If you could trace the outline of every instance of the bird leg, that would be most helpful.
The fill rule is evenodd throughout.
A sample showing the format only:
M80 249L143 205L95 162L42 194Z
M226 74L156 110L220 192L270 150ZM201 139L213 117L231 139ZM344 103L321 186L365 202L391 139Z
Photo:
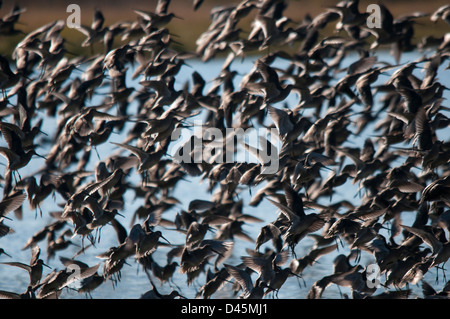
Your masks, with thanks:
M442 266L443 275L444 279L444 282L447 282L445 271L445 268L444 267L446 262L444 262Z
M96 242L100 243L101 233L101 226L100 228L96 228L96 233L94 237Z
M297 275L296 278L297 276L297 281L300 289L302 289L300 281L300 277L302 279L305 289L306 287L306 283L304 279L301 275Z
M360 262L362 253L361 254L361 249L358 248L357 250L357 254L355 262L358 263Z
M291 244L289 245L292 253L292 255L296 260L297 258L294 248L295 248L295 244Z
M144 170L142 174L142 186L145 186L146 183L150 182L150 177L147 170Z
M168 281L169 285L173 290L174 286L177 290L181 291L181 289L173 280L173 278L170 278Z
M338 290L341 298L343 299L344 297L341 290L339 285L337 285Z
M97 145L94 145L94 149L96 153L99 160L101 160L98 150L96 146Z
M38 211L38 206L36 206L35 209L35 219L37 219ZM41 213L41 218L42 216L42 211Z
M41 72L39 78L40 79L42 79L44 75L46 67L46 62L44 62L41 67Z
M338 252L339 250L339 242L341 245L343 249L344 247L344 245L342 241L339 236L335 236L335 240L337 247Z
M436 266L436 281L435 281L437 285L439 282L439 269L441 269L443 273L444 282L446 282L446 277L445 270L444 266L445 264L444 262L442 266Z
M88 239L95 248L95 239L92 234L88 234L87 237Z
M16 175L15 175L16 173L16 171L19 176L19 181L21 181L21 177L19 172L14 170L12 175L13 175L15 183L17 184L18 183Z

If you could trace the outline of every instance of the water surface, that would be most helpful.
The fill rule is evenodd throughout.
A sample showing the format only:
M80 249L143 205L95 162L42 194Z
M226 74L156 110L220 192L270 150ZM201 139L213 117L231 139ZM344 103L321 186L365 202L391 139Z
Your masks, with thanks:
M20 250L32 235L46 225L54 221L49 212L61 210L61 206L65 204L60 196L49 196L41 206L43 213L42 217L28 207L28 202L24 203L23 219L19 220L12 213L8 216L14 220L4 222L15 230L14 234L0 238L0 244L12 257L0 256L0 262L17 261L29 264L30 250ZM107 281L92 293L92 298L138 298L151 287L143 270L133 258L128 258L121 272L121 280L115 286L111 281ZM346 245L337 251L323 257L314 266L306 268L303 274L304 282L294 277L289 278L279 292L278 298L305 298L313 283L325 276L332 274L332 262L338 254L350 254ZM210 200L211 194L207 192L208 182L198 177L180 181L173 190L173 196L179 199L182 203L163 213L163 218L173 220L177 212L187 209L190 201L196 199ZM239 194L244 203L244 213L263 219L262 223L244 224L243 229L255 240L261 227L277 218L278 210L265 199L256 208L248 205L252 197L247 188L243 188ZM188 61L188 66L183 66L176 80L176 88L181 89L186 81L191 81L191 76L194 71L199 72L208 83L207 90L212 81L220 72L224 60L217 60L204 63L200 61ZM29 281L28 275L25 270L0 264L0 289L19 293L25 291ZM95 256L118 244L116 234L111 226L107 225L101 230L101 240L93 247L88 248L78 259L91 265L103 262ZM58 256L71 257L81 248L81 237L77 236L72 239L73 245L63 251L59 251L53 259L47 260L45 241L40 242L41 256L51 268L59 270L63 268ZM320 204L327 205L345 199L357 205L361 202L358 193L358 186L349 182L338 188L331 202L324 198L320 199ZM133 213L142 203L142 199L136 199L133 191L129 190L125 194L125 206L121 213L125 217L116 217L129 231ZM189 298L195 298L199 288L205 283L205 276L201 275L189 287L186 283L186 277L177 271L174 276L174 281L180 289L181 294ZM241 256L248 255L245 249L253 249L255 243L236 238L232 255L226 262L235 266L241 263ZM93 170L97 163L118 150L115 146L108 142L98 147L99 158L93 151L87 170ZM239 72L234 81L237 88L243 75L251 69L256 58L248 57L241 61L235 61L231 68ZM366 138L375 135L373 123L362 134L350 136L345 146L361 146ZM163 227L157 226L171 243L175 245L184 243L184 234ZM349 289L332 285L324 291L323 298L341 298L343 294L352 295ZM300 242L295 249L297 257L301 257L308 253L315 243L308 237ZM34 174L44 163L40 158L34 158L29 166L19 171L22 177ZM166 254L170 247L159 247L153 255L155 261L162 265L166 265ZM46 118L42 129L51 139L56 122L54 118ZM213 298L233 298L231 284L226 284L223 289L216 293ZM293 92L285 102L275 107L295 107L299 99ZM64 289L61 298L85 298L85 296L69 289ZM401 215L404 224L411 225L415 217L415 212L406 212ZM437 268L433 268L425 275L425 279L434 285ZM360 265L368 265L374 261L372 256L363 252ZM449 83L449 71L439 72L441 84ZM139 79L133 81L130 76L134 71L128 70L128 86L137 88ZM113 134L108 141L121 143L125 135ZM393 64L393 58L386 53L381 53L379 59ZM447 140L450 133L448 129L438 131L439 138ZM417 56L413 54L403 54L402 63L414 60ZM422 296L420 285L412 285L413 296ZM166 284L159 287L159 292L168 293L173 289L170 285ZM102 96L96 96L92 101L93 106L101 102ZM139 182L139 176L132 170L132 181ZM262 184L251 190L253 195L266 184ZM286 66L286 61L280 60L274 64L282 67ZM132 112L136 107L136 102L132 102L127 110ZM330 172L324 169L321 173L322 178L326 178ZM271 247L270 241L262 246L262 250ZM47 149L38 149L39 154L46 154ZM132 124L128 124L123 131L125 134ZM386 81L387 77L380 76L380 82ZM52 270L44 268L44 276ZM213 238L214 233L208 233L207 238ZM351 63L353 56L343 63ZM380 287L376 293L385 291ZM442 281L434 287L442 286ZM381 229L382 234L389 235ZM81 76L75 72L73 76Z

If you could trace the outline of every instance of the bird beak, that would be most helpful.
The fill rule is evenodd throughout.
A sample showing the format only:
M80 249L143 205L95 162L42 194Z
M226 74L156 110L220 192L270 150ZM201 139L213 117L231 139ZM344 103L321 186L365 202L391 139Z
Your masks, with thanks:
M165 237L161 235L160 237L166 241L170 246L171 244Z
M172 39L171 42L178 45L182 45L182 43L178 41Z
M290 270L290 274L299 278L302 278L302 276L291 271Z
M44 263L42 263L42 265L50 269L53 269L51 267Z
M217 229L214 228L210 226L209 225L208 230L214 233L216 233Z
M39 154L35 153L35 156L37 156L46 160L46 157L43 156Z
M183 66L184 65L190 68L194 68L192 66L185 62L183 62Z
M125 218L125 216L117 212L116 215L118 215L124 218Z

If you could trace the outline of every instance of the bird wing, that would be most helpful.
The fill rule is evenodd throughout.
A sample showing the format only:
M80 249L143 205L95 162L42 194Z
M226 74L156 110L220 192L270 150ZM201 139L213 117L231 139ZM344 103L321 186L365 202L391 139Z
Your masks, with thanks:
M0 290L0 298L3 299L21 299L19 294L11 292Z
M292 221L299 218L297 214L296 214L288 207L284 205L269 198L266 199L268 200L280 210L290 221Z
M93 276L97 271L100 265L100 263L97 264L97 265L83 269L82 268L81 273L78 279L84 279Z
M442 248L443 244L433 235L425 230L413 227L406 226L402 224L399 226L401 226L407 231L413 234L422 239L423 242L431 247L433 251L433 254L435 254Z
M284 135L293 130L294 126L289 117L288 113L283 110L270 106L268 106L268 112L274 123L277 128L280 135Z
M203 224L214 225L221 225L232 222L234 220L230 218L225 216L215 215L210 215L203 218L202 221Z
M170 0L158 0L157 3L155 11L155 13L160 14L167 14L168 9L170 2Z
M245 292L250 292L253 288L253 283L249 274L243 270L236 267L228 264L224 264L225 267L228 272L239 284L244 291Z
M368 211L361 211L354 213L349 214L347 217L353 219L358 219L364 221L371 220L383 215L387 210L387 208L383 208L385 209L372 210Z
M289 252L288 250L284 250L278 253L277 253L274 259L275 263L277 266L281 266L286 263L289 258Z
M270 223L261 228L261 233L265 231L269 234L270 234L271 237L275 238L281 235L281 232L279 228L273 224L271 223Z
M154 13L146 11L141 10L137 10L137 9L133 11L142 17L146 20L152 20L152 19L155 15Z
M15 161L16 160L20 160L20 158L16 153L9 149L4 147L0 147L0 154L4 156L7 160L9 164Z
M31 272L31 268L30 266L23 263L17 262L4 262L0 263L1 264L8 265L21 268L27 270L29 272Z
M77 269L72 267L66 269L66 272L69 273L73 272L74 275L70 275L62 285L60 288L61 289L67 286L76 281L87 278L95 274L97 271L100 265L100 263L96 265L95 266L82 269L81 269L77 271Z
M0 216L4 216L11 211L13 211L20 207L24 201L26 197L27 197L25 193L15 193L15 194L5 197L0 203Z
M82 33L87 37L91 37L94 32L90 27L84 25L80 25L79 28L74 28L77 30Z
M10 149L18 148L22 148L22 141L25 137L25 135L21 129L17 125L9 123L4 122L0 122L0 130L7 144Z
M133 146L126 144L111 142L113 144L123 148L126 149L131 152L135 155L141 160L143 160L147 155L147 153L143 151L143 150Z
M308 233L310 233L315 232L319 230L324 226L325 222L325 220L320 217L316 214L308 214L310 215L305 215L305 219L304 222L306 225L309 221L310 222L309 226L304 230Z
M324 255L332 252L336 250L337 248L337 244L334 244L326 247L314 249L310 251L308 255L312 261L316 261L319 258Z
M303 201L301 197L290 185L284 184L283 187L285 194L287 205L293 212L299 216L305 216Z
M86 264L80 261L78 261L74 259L64 257L60 256L59 258L63 265L67 267L70 265L74 264L78 265L81 269L89 268L90 267Z
M366 72L372 67L377 60L377 56L371 56L363 58L362 58L355 62L351 64L348 68L348 75Z
M252 222L257 223L265 221L257 217L247 214L242 214L239 212L236 213L232 213L231 216L235 218L236 220L248 222Z
M215 203L210 201L205 200L196 199L194 200L190 201L188 209L191 211L194 210L202 211L211 209L211 208L215 207Z
M422 192L424 188L425 187L417 183L411 181L407 181L395 180L390 183L389 182L389 187L394 187L401 191L403 193L411 193Z
M422 290L424 297L432 296L436 295L437 292L436 291L432 286L425 281L422 281Z
M220 264L231 256L234 244L234 242L230 241L224 241L220 242L219 240L220 245L219 249L215 248L214 249L218 254L218 255L214 264L216 266Z
M39 258L40 254L41 251L39 246L37 245L32 245L31 250L31 254L30 265L32 265L36 263Z
M244 265L258 273L261 273L269 267L266 266L270 265L270 260L268 263L268 260L264 259L265 258L246 256L241 257L242 260Z
M341 148L336 147L332 145L330 146L337 152L350 158L355 164L358 170L359 170L364 166L364 162L362 160L346 150Z

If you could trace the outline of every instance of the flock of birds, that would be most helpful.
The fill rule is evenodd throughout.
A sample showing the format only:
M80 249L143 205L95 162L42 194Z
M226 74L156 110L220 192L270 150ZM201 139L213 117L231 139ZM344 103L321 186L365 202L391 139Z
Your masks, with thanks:
M137 20L105 26L101 10L96 10L92 25L76 29L87 36L82 45L104 53L70 58L63 35L64 21L51 22L29 33L17 44L10 60L0 55L0 86L4 97L0 103L0 129L3 142L0 153L7 161L2 179L3 195L0 205L0 242L21 225L7 216L13 211L19 220L26 202L38 217L49 214L54 221L30 237L24 248L33 254L29 264L9 261L15 254L6 247L0 249L0 271L5 272L11 265L29 271L30 281L26 293L0 291L1 298L58 298L64 288L78 281L78 292L89 294L109 280L118 287L123 267L134 259L147 275L152 289L142 294L142 298L172 298L184 296L172 279L175 272L183 274L190 285L203 273L205 281L198 290L198 298L210 298L229 282L238 298L262 298L273 292L275 296L289 277L296 276L301 284L302 273L324 255L339 251L329 274L308 288L308 298L320 298L330 284L351 288L353 298L409 298L411 291L408 285L421 284L424 298L449 298L450 280L440 292L422 278L431 269L446 280L444 265L450 256L450 143L438 135L450 126L443 97L446 87L438 73L449 69L443 65L450 54L450 32L441 38L413 36L417 19L443 20L450 25L450 4L430 13L415 13L396 18L380 3L382 28L367 28L368 13L359 11L357 0L341 2L313 18L307 15L298 25L286 16L287 0L245 0L237 4L213 8L210 27L198 38L196 52L181 52L173 49L174 39L166 25L177 16L169 11L170 0L159 0L153 13L136 9ZM167 153L174 129L189 126L189 117L204 116L203 127L227 128L276 127L280 139L279 168L274 174L263 174L264 163L215 163L205 159L200 163L178 162ZM225 53L222 70L209 87L199 72L192 70L192 84L186 83L180 91L174 88L181 68L188 71L189 59L210 60ZM208 183L211 200L194 200L187 204L172 196L178 182L195 176ZM92 267L83 262L83 254L101 240L101 229L112 227L117 234L117 245L97 255L102 261ZM21 33L15 27L24 9L16 7L1 19L1 36ZM131 190L142 204L134 213L129 229L120 222L125 212L124 193ZM260 55L237 87L232 62L256 53ZM238 265L227 262L237 237L255 243ZM244 190L251 193L251 207L267 200L273 209L255 217L246 213L246 205L239 196ZM348 181L360 187L354 201L331 201ZM48 259L58 255L64 267L46 273L40 251L46 240ZM380 286L370 285L374 278L367 265L360 264L362 253L371 255L379 269ZM377 135L368 137L362 146L346 144L349 137L361 134L372 124ZM19 171L32 163L35 156L45 157L44 166L31 176L21 176ZM82 238L82 249L70 259L60 255L71 244L70 237ZM43 212L40 205L58 195L64 201L57 212ZM243 230L247 223L273 220L262 227L256 239ZM379 60L377 48L390 47L398 63L394 64ZM316 243L306 255L299 255L298 248L305 237L312 237ZM430 52L408 63L399 64L402 52ZM42 124L45 116L58 120L53 137ZM166 233L174 230L185 236L185 242L168 242ZM154 253L163 247L168 248L166 265L154 259ZM158 292L155 282L168 283L174 289L168 296ZM96 147L109 143L116 153L101 154ZM402 212L416 216L410 227L402 223ZM163 217L165 212L181 206L173 221ZM335 23L335 34L323 36L323 29ZM125 137L121 144L110 141L112 132ZM249 30L241 30L244 18L253 17ZM127 75L140 80L138 87L129 86ZM92 97L105 96L101 104L91 105ZM274 60L287 62L285 68L275 67ZM88 162L95 161L95 170L85 170ZM354 57L350 66L342 65L349 56ZM287 101L296 94L297 106ZM37 148L48 149L48 153L39 155ZM194 1L194 10L203 3ZM340 246L350 249L345 255Z

